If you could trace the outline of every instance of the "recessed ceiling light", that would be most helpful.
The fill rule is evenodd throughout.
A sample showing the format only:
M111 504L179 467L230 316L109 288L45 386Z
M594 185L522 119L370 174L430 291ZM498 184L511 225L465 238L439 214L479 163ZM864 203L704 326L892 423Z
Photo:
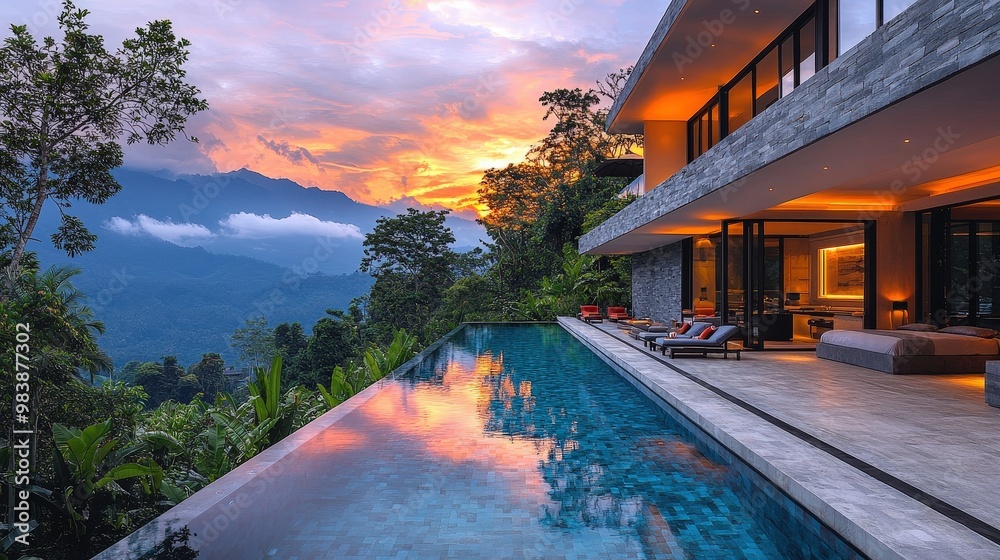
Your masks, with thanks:
M773 187L768 189L770 190L768 191L773 191L774 190Z
M903 142L906 143L910 143L910 139L904 139Z
M829 167L828 166L824 166L823 169L824 170L829 170Z
M713 47L717 46L714 44L709 45L712 47Z
M759 14L760 12L760 10L759 9L755 9L754 12L755 14Z

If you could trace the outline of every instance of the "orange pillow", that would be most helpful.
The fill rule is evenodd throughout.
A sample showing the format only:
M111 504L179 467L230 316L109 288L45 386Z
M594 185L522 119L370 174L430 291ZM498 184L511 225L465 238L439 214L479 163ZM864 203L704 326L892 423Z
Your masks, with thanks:
M714 325L707 328L699 335L699 339L706 340L710 338L718 328Z
M683 323L677 330L678 335L679 334L683 334L687 332L691 328L692 324L690 323Z

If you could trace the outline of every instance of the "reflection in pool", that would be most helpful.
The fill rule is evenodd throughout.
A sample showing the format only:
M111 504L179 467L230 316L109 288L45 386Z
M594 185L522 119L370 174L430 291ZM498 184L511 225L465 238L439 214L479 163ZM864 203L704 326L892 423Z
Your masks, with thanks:
M401 379L389 381L375 395L270 468L278 474L255 486L255 479L239 491L251 495L250 504L208 540L205 530L224 508L222 504L188 523L202 558L426 558L852 558L859 554L713 442L699 442L689 424L653 404L600 359L557 325L468 325Z

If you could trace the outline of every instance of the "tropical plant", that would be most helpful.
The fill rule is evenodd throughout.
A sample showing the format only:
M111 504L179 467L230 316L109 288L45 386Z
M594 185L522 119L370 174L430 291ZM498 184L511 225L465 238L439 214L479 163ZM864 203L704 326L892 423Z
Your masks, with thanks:
M318 389L329 408L333 408L382 378L414 356L417 339L402 329L394 330L392 342L385 351L373 346L367 350L363 358L363 365L349 363L347 367L337 366L333 371L329 388L319 385Z
M97 492L107 488L113 493L119 493L124 491L116 482L137 477L148 495L157 491L163 478L163 471L154 461L144 458L130 463L124 461L137 452L138 447L119 448L119 439L110 437L113 422L109 419L81 430L57 424L52 427L57 453L53 454L55 479L51 489L40 486L31 486L32 492L43 499L67 521L74 536L79 540L87 533L87 520L91 518L90 505Z
M315 417L318 410L318 404L307 391L300 387L295 387L281 394L281 380L282 360L280 355L275 355L269 369L257 368L256 379L248 384L251 397L250 402L255 413L253 425L256 430L265 425L269 425L267 431L267 445L273 445Z
M97 373L109 373L113 368L110 358L97 346L96 337L104 332L104 324L94 319L93 312L85 303L85 295L73 286L71 279L80 273L79 269L66 266L52 266L43 272L33 269L26 269L11 275L11 269L7 269L7 278L0 289L0 307L3 311L0 316L4 321L4 332L14 333L13 325L8 323L16 318L29 318L32 330L32 353L33 379L61 383L77 376L81 372L88 372L91 382Z

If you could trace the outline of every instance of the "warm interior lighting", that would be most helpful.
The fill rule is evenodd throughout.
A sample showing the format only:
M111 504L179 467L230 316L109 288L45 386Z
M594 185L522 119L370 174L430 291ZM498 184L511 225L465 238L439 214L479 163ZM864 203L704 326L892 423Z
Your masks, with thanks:
M819 286L819 298L828 299L863 300L865 272L864 267L864 243L824 248L818 250Z
M910 143L910 139L904 139L903 142L906 143Z
M694 243L694 247L699 251L699 262L707 262L709 258L709 251L714 248L714 246L708 237L701 237Z
M829 170L829 167L828 166L824 166L823 169L824 170Z

